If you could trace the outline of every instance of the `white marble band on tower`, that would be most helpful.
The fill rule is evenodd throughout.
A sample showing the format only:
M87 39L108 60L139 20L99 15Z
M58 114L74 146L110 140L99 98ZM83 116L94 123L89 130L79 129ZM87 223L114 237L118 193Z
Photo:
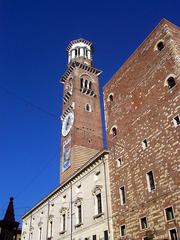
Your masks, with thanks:
M84 39L81 38L70 42L69 46L67 47L68 55L68 64L69 64L74 61L84 61L85 64L90 65L91 65L92 60L92 56L93 48L92 43Z

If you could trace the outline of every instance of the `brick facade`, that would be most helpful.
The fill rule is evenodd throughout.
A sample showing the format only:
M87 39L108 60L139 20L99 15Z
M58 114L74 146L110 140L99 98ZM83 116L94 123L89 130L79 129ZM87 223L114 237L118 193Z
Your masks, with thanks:
M92 58L93 48L91 43L83 39L78 39L70 43L67 49L68 55L73 54L73 51L76 51L76 55L72 56L67 69L61 80L64 85L63 110L62 117L67 115L68 111L73 112L74 116L74 121L72 127L70 131L66 136L62 136L61 141L61 171L60 175L61 179L61 183L67 180L70 176L87 162L89 158L93 157L97 153L103 148L102 128L101 113L99 95L99 76L101 71L97 69L92 66ZM64 143L67 139L71 139L71 144L70 148L71 153L70 160L70 165L67 169L63 171L63 165L64 159L63 147ZM80 56L83 49L91 54L87 59L87 55L83 57ZM70 84L71 86L71 91L68 90ZM86 108L87 104L89 107L88 111ZM62 119L63 124L64 119Z
M176 229L171 231L172 236L174 231L180 236L180 195L179 188L180 184L179 139L179 127L177 124L179 111L180 59L180 32L179 28L163 19L154 30L117 72L107 84L104 88L104 97L108 146L110 151L109 160L111 193L114 235L114 239L121 239L123 226L120 234L120 226L125 225L125 232L123 239L144 239L144 237L150 237L147 239L171 239L169 229ZM170 221L167 221L165 211L167 207L172 207L174 215ZM124 186L125 192L125 204L121 205L120 194L120 187ZM170 89L168 81L169 76L174 78L176 85ZM154 189L148 191L148 184L153 178L154 182ZM146 217L146 225L143 230L141 227L141 218ZM177 121L173 120L175 116Z

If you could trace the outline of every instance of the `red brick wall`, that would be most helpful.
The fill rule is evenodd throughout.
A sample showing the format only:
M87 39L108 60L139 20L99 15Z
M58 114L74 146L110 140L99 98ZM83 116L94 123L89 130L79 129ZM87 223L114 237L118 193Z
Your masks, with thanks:
M107 132L107 136L110 153L109 168L110 166L110 179L112 198L113 224L114 230L114 239L120 239L119 229L120 225L125 224L127 235L126 239L142 239L142 237L147 235L149 230L158 239L168 239L168 229L175 227L180 228L180 194L178 188L180 184L179 137L180 126L175 127L173 123L173 117L179 114L180 64L180 33L179 28L163 19L155 29L111 79L104 88L104 97L106 116ZM155 180L156 190L148 193L146 175L148 171L153 171ZM168 222L165 221L164 212L164 208L172 205L174 209L175 220ZM176 86L170 90L165 85L165 80L169 74L174 74L176 81ZM126 190L126 205L120 206L119 187L124 185ZM140 230L139 218L146 216L149 228L144 231ZM161 38L164 42L164 48L160 52L155 48L156 44ZM113 125L117 125L117 136L113 137L110 131ZM142 144L143 139L147 139L148 147L143 151ZM123 163L120 167L117 167L117 159L122 157ZM112 102L108 100L109 93L113 93L114 100Z
M62 135L61 150L61 171L60 175L61 179L61 183L67 180L70 176L74 174L74 172L85 164L92 157L99 151L102 149L103 145L102 127L99 94L99 86L98 77L94 72L94 74L87 70L81 68L77 67L71 73L73 85L73 89L72 96L69 100L63 107L63 113L72 102L76 103L73 111L74 113L74 123L72 128L69 134L64 137ZM66 171L62 172L62 164L63 158L62 154L63 152L62 147L65 140L70 137L71 135L71 165ZM95 97L85 94L80 91L80 78L85 75L85 79L91 80L92 84L92 88L96 94ZM93 110L90 112L85 111L85 104L90 104Z

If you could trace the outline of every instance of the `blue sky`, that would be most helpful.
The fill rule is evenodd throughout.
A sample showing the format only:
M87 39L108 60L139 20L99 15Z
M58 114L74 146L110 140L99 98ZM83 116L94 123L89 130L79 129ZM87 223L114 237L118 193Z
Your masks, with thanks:
M39 0L0 0L0 164L0 218L2 218L10 197L15 196L15 208L16 218L19 220L23 213L56 187L59 182L60 134L60 121L63 87L58 81L67 67L66 48L70 41L82 37L93 42L95 48L94 59L94 66L103 71L100 80L100 88L104 85L153 29L161 19L165 18L177 25L180 26L180 0L164 1L160 0L142 1L119 0L103 1L93 0L89 1Z

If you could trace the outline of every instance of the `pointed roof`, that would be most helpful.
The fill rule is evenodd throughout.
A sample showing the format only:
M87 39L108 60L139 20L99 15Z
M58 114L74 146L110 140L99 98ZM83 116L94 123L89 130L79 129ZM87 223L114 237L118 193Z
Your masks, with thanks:
M14 210L13 199L14 201L13 197L10 197L10 199L6 212L3 220L7 222L15 222Z

